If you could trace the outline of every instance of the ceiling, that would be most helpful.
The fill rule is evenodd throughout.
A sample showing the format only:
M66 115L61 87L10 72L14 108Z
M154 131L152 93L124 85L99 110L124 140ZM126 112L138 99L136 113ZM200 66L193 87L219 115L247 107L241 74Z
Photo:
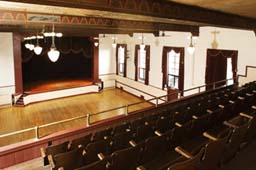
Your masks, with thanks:
M52 24L55 24L56 30L63 32L65 35L88 36L94 36L100 34L118 34L147 33L153 33L156 35L161 31L175 31L190 32L194 35L199 35L199 27L204 26L212 26L234 28L249 30L256 30L256 0L250 0L218 0L138 0L73 0L20 0L0 0L0 31L17 32L25 36L41 31L44 25L47 31L51 31ZM53 17L57 17L55 21L48 19Z
M188 5L196 6L208 9L219 11L227 13L230 13L238 15L252 18L256 18L256 0L167 0L170 1L180 3Z

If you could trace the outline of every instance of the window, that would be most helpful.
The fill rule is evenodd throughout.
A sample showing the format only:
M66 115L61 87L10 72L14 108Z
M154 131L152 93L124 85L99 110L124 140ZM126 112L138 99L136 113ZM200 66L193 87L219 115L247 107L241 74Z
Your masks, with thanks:
M233 78L232 63L232 58L227 58L227 69L226 78L228 81L227 80L227 85L232 85L234 83ZM231 80L228 80L229 79Z
M138 69L138 74L139 80L144 82L145 80L146 63L146 51L144 50L138 50L138 64L139 62L138 66L139 64Z
M116 74L121 76L126 77L126 62L127 56L126 58L127 53L126 55L127 51L127 45L125 44L117 44L116 51Z
M162 89L169 88L174 88L180 90L178 91L183 91L184 89L184 47L169 47L165 46L163 47L162 60L162 73L163 77L162 82ZM181 95L183 95L182 92Z
M178 89L179 79L179 71L180 57L180 53L175 53L175 51L174 50L170 50L172 51L168 52L167 56L168 58L167 63L168 61L167 67L168 65L168 74L167 72L168 76L167 77L168 87L170 87Z
M144 50L140 50L140 46L138 45L136 45L135 48L135 60L134 58L135 66L135 81L145 82L143 83L147 85L148 85L149 81L149 77L150 63L150 46L148 45L145 46Z
M119 75L123 75L124 74L124 70L125 58L125 53L123 52L125 52L123 47L121 45L118 49L118 73Z

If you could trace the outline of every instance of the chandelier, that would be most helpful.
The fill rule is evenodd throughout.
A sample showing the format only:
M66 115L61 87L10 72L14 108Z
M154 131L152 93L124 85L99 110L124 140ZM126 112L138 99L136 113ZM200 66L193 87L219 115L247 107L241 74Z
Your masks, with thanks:
M194 54L195 50L195 48L193 44L193 37L191 34L190 39L190 43L188 48L187 49L189 54L192 55Z
M44 39L46 37L51 37L52 41L51 47L49 52L46 54L48 54L48 58L53 62L56 62L58 59L60 55L60 53L57 49L55 45L55 37L61 37L64 35L61 33L56 33L55 30L54 24L53 24L51 32L44 32L44 27L42 33L44 35L40 36L38 34L35 36L25 37L24 40L25 42L26 40L25 47L26 48L31 51L35 51L33 52L37 55L40 55L42 53L43 47L41 47L39 43L39 39ZM33 41L36 40L36 44L34 46Z
M117 47L116 39L117 39L115 36L111 39L113 39L112 47L115 48Z
M51 36L52 38L52 43L49 53L48 51L48 56L49 58L52 62L56 62L58 59L60 55L60 53L57 49L55 45L55 36L57 36L57 35L54 31L54 24L53 24ZM61 35L62 37L62 34Z

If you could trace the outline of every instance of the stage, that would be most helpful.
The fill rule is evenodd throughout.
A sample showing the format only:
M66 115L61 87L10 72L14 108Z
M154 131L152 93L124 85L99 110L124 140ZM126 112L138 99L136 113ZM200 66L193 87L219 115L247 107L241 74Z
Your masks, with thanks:
M91 79L62 79L58 80L50 80L38 81L34 82L24 83L24 93L27 94L31 94L48 92L60 90L63 90L73 88L88 86L93 85L93 83Z
M24 93L22 96L16 103L20 103L21 100L23 106L32 103L50 100L65 97L83 94L99 92L100 88L100 86L96 84L93 83L92 80L88 79L61 79L57 80L54 80L40 81L29 83L25 83L24 86Z

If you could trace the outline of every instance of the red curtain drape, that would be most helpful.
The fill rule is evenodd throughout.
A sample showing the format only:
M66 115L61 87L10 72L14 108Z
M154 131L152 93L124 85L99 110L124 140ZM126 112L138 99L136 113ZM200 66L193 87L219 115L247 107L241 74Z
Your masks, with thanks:
M226 79L227 69L227 58L232 58L232 64L233 78L237 78L236 77L237 59L238 51L230 50L223 50L211 49L207 49L207 56L205 80L206 84L209 84L216 82L221 81ZM221 86L225 84L225 82L221 83L219 83L215 84L215 87ZM213 85L208 85L207 88L208 89L212 89L213 87Z
M118 51L119 47L123 47L124 49L124 58L125 56L124 61L124 70L123 77L126 77L127 75L127 44L117 44L116 51L116 74L118 75L119 70L118 69L119 65L118 64L118 59L119 61L118 56Z
M140 48L140 46L139 45L135 45L135 52L134 57L135 55L134 59L135 69L135 81L138 81L138 52Z
M167 68L168 70L167 63L167 54L172 50L176 51L174 52L176 53L180 53L180 57L179 74L179 86L178 86L180 91L183 91L184 89L184 48L182 47L168 47L164 46L163 48L162 59L162 72L163 76L162 85L162 90L163 88L168 86L167 79Z
M146 73L145 78L145 84L148 85L149 83L149 78L150 64L150 46L148 45L147 44L145 48L146 52L146 69L145 73L146 71L145 75Z

